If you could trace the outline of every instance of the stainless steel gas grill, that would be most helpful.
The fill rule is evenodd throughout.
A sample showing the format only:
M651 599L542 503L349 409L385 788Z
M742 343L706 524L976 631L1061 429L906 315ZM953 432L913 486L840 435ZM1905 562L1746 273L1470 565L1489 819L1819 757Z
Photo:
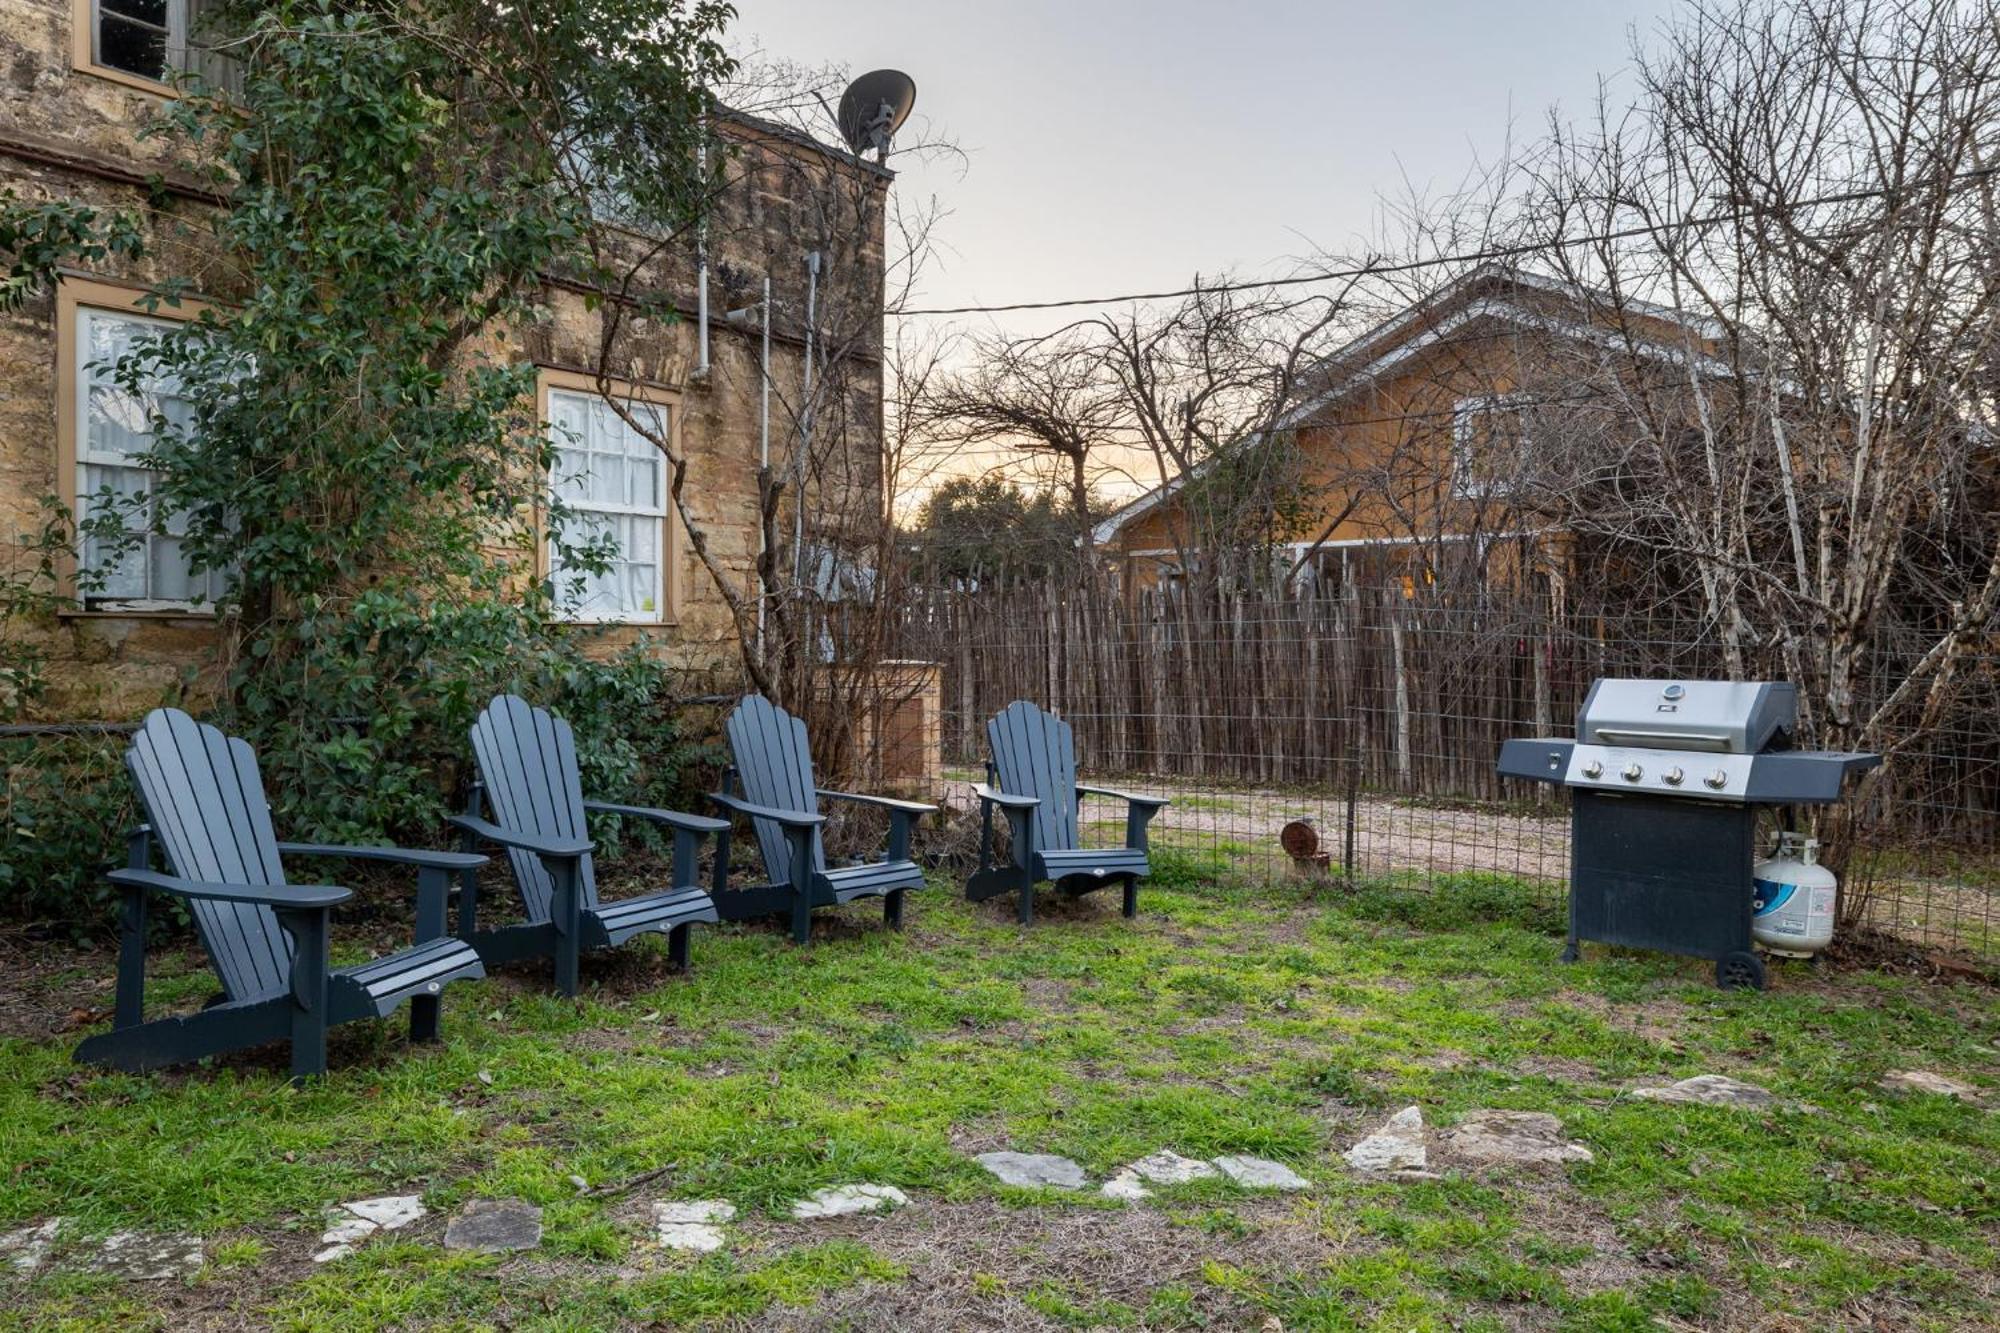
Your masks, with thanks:
M1562 957L1573 962L1582 939L1716 959L1719 986L1764 986L1764 966L1752 949L1753 868L1758 807L1832 803L1840 798L1846 778L1881 763L1879 754L1792 750L1797 711L1797 688L1787 683L1603 679L1594 682L1579 713L1576 739L1514 739L1504 743L1498 766L1501 775L1560 784L1572 790L1569 942Z

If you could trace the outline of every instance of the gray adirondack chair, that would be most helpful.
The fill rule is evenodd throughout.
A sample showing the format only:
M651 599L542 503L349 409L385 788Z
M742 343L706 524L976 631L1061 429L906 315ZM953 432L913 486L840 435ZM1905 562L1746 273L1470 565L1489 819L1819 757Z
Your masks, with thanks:
M983 808L980 866L967 882L967 899L979 902L1011 891L1018 895L1018 919L1023 925L1032 922L1034 885L1047 881L1075 897L1115 883L1123 885L1123 916L1136 916L1138 880L1150 873L1147 824L1170 801L1079 783L1073 730L1067 722L1029 702L1016 700L988 721L987 731L991 752L987 783L974 786ZM1090 849L1080 846L1080 806L1086 794L1122 800L1128 805L1124 848ZM993 862L993 810L1002 809L1011 831L1011 862L1001 866Z
M441 990L451 981L485 974L476 951L447 933L447 900L452 873L472 876L487 858L459 853L279 842L251 746L175 708L149 713L127 751L126 761L149 821L128 839L128 865L107 875L122 893L121 943L112 1031L89 1037L76 1048L76 1060L136 1072L290 1038L292 1076L299 1081L326 1071L326 1032L331 1025L387 1015L408 1000L412 1041L433 1041L438 1035ZM334 969L328 963L330 910L353 896L347 888L288 884L281 861L289 855L393 863L417 869L416 929L413 947L356 966ZM196 1014L144 1021L143 1000L148 894L166 893L186 901L224 993ZM151 846L156 840L170 869L166 874L150 869Z
M490 701L470 731L480 781L472 786L465 812L452 818L468 849L483 841L505 848L525 917L523 922L493 927L480 927L477 891L469 877L461 887L458 932L490 967L527 957L554 956L556 986L565 995L576 994L582 951L618 946L647 932L667 934L672 966L688 966L690 927L718 920L712 896L697 884L696 860L701 840L711 834L727 840L727 821L673 811L584 799L570 723L511 694ZM586 816L594 813L652 822L674 830L672 884L664 889L614 901L599 898ZM719 847L717 867L727 867L727 841ZM481 817L490 805L492 820Z
M727 920L789 913L794 941L803 945L810 940L810 914L815 907L845 904L870 895L884 898L884 923L901 928L904 892L923 885L922 871L909 857L909 836L913 822L937 808L923 803L821 789L816 786L805 723L757 694L744 698L726 719L725 730L735 764L724 775L723 789L710 797L722 810L749 818L755 831L768 883L724 892L718 882L717 907ZM878 860L829 868L822 841L820 800L842 801L887 810L891 820L887 850Z

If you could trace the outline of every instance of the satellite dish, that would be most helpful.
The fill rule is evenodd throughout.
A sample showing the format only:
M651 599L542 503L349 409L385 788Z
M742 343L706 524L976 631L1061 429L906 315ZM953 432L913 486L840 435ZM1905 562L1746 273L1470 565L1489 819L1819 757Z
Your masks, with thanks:
M851 82L841 98L837 115L840 132L852 151L858 155L871 150L878 154L878 161L886 158L895 133L908 118L915 101L915 83L908 75L894 69L882 69L863 74Z

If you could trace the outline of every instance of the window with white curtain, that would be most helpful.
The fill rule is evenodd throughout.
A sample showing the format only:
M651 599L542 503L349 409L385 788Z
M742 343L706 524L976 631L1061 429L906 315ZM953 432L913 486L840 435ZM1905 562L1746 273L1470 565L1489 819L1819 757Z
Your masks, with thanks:
M551 490L569 512L561 542L551 542L550 565L558 604L567 616L585 621L656 622L666 618L668 515L664 459L646 432L663 438L668 426L666 406L638 400L620 400L620 404L644 430L635 429L611 402L593 392L551 387L546 398L555 457L551 470ZM561 546L610 548L609 566L601 573L565 565Z
M90 64L156 82L166 83L182 72L197 73L211 90L238 91L241 82L239 63L224 49L214 21L220 0L87 0Z
M128 534L126 541L107 543L87 533L79 550L79 587L86 610L181 610L213 602L225 590L222 571L192 572L184 548L184 527L177 518L161 524L150 496L152 473L137 462L152 448L154 419L183 422L187 405L177 382L158 376L134 389L117 382L116 365L135 345L173 326L170 321L79 305L76 320L76 518L81 526L95 514L118 513Z

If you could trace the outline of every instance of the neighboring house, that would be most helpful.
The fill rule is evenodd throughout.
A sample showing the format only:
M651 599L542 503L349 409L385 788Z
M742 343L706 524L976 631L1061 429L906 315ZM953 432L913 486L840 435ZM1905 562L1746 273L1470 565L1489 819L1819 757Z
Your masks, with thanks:
M146 210L146 257L137 265L64 273L55 295L0 317L0 543L17 543L42 529L46 496L71 506L105 486L142 486L147 416L95 366L152 325L193 314L195 303L145 313L135 307L147 284L178 277L205 293L214 261L186 221L217 202L203 184L175 174L166 144L137 133L172 91L163 80L201 60L186 40L205 0L0 0L0 188L26 201L65 199ZM669 424L691 461L686 493L713 550L749 586L757 546L760 376L758 323L730 324L720 313L756 303L767 276L773 288L771 376L779 402L795 402L804 367L809 250L823 250L828 181L857 204L853 229L826 257L817 289L817 337L843 358L838 410L821 407L819 439L839 456L843 507L862 525L883 512L880 312L886 170L780 126L726 114L719 127L741 151L708 228L711 370L699 369L696 261L691 243L666 260L660 287L684 318L629 340L616 389ZM735 658L734 628L670 510L661 460L600 398L595 377L600 317L575 285L550 281L545 324L509 333L512 353L539 367L539 415L574 434L552 481L619 538L613 572L590 581L577 617L608 645L646 633L678 664L726 668ZM169 535L117 568L102 593L50 626L49 716L66 719L126 717L214 667L213 580L192 575ZM771 427L773 458L782 463L788 436L782 419ZM579 477L584 469L624 482L593 487Z
M1664 362L1711 350L1715 331L1670 310L1624 302L1617 331L1605 318L1606 298L1509 267L1483 266L1363 333L1315 366L1299 404L1274 433L1292 449L1304 511L1288 530L1269 533L1274 560L1298 580L1413 588L1436 574L1438 561L1469 556L1490 576L1501 551L1507 571L1560 581L1566 557L1564 540L1538 513L1536 495L1547 469L1563 464L1550 453L1583 436L1588 405L1563 401L1564 364L1615 346L1628 357L1637 345ZM1191 479L1182 475L1137 498L1097 526L1092 540L1133 590L1173 580L1202 559L1203 520L1187 499Z

